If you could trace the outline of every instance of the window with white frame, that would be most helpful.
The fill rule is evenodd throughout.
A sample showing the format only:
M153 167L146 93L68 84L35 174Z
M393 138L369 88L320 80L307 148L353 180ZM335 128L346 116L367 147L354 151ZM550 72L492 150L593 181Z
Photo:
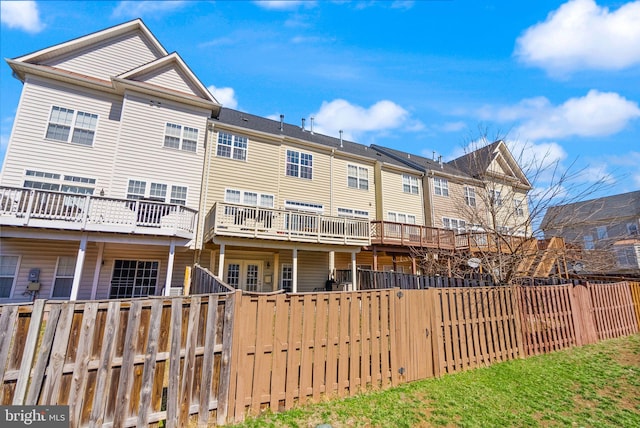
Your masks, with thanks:
M305 211L309 211L319 213L323 213L324 209L323 205L314 203L304 202L299 201L285 200L285 208L287 209Z
M291 292L293 285L293 269L291 264L282 264L281 275L280 288L286 291Z
M634 222L635 223L627 223L626 228L627 226L627 233L630 235L638 235L639 233L638 224Z
M54 298L70 298L76 263L76 258L72 256L60 256L58 258L51 297Z
M198 129L171 123L166 123L164 141L164 147L172 148L192 152L197 152Z
M127 194L127 199L147 199L156 201L182 205L186 205L188 188L185 186L173 185L162 183L152 182L148 183L142 180L134 180L132 179L128 181Z
M524 212L523 201L522 199L514 199L514 207L515 215L518 216L524 216Z
M110 287L110 299L124 298L145 297L151 295L155 295L159 268L159 261L130 260L115 260L113 272Z
M459 219L442 217L442 223L444 228L454 230L458 232L459 233L464 233L466 230L466 221Z
M419 182L418 178L408 175L403 175L402 178L403 188L403 192L405 193L418 194L419 192Z
M619 266L623 267L627 267L638 268L638 262L636 256L636 252L634 246L623 246L625 247L616 248L615 252L617 260Z
M369 212L367 211L348 208L339 208L341 207L337 208L337 212L338 216L343 217L349 217L368 218L369 216Z
M45 138L51 140L66 142L70 142L88 146L92 146L94 139L98 119L98 115L57 106L52 106Z
M605 226L598 226L596 229L598 241L599 240L607 239L608 237L607 227Z
M42 190L59 191L77 194L89 195L94 194L96 179L71 175L65 175L50 172L33 170L25 170L25 179L23 183L23 187Z
M313 159L313 155L307 153L290 150L286 150L286 175L289 176L307 179L312 179Z
M585 235L583 238L585 251L586 250L592 250L595 248L594 244L594 240L592 235Z
M19 256L9 255L0 255L0 298L10 298L12 292L17 274L17 272L19 261Z
M217 143L216 156L245 161L247 157L248 141L246 137L236 135L220 131L218 134L218 139Z
M434 191L435 195L444 196L449 196L448 181L447 179L436 177L433 178L434 186Z
M495 206L502 206L503 202L502 196L501 195L501 191L494 190L490 190L489 193L490 198L490 202Z
M475 188L467 186L465 186L464 189L465 197L465 201L467 205L471 207L475 207L476 205L476 197Z
M416 224L416 216L411 214L402 213L398 212L394 212L388 211L387 214L387 219L392 222L402 223L407 224Z
M348 183L348 187L358 189L364 190L368 190L368 182L369 184L368 175L368 168L349 164L347 166Z
M273 208L274 204L274 196L270 194L264 194L256 192L233 189L225 189L225 202L231 203Z

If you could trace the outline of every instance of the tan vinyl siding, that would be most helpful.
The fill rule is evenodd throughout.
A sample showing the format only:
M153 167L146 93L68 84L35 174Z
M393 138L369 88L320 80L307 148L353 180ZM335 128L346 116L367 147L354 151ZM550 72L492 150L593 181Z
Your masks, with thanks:
M206 119L208 112L203 109L188 109L163 100L161 106L151 105L149 97L128 93L125 98L122 126L113 172L113 193L107 196L118 197L126 197L128 180L133 179L146 181L148 187L150 182L188 187L187 206L197 209L199 205L202 165L204 154L204 142L206 131ZM164 147L164 137L167 122L198 129L198 137L197 152L192 152Z
M162 87L198 96L199 92L182 72L175 68L175 64L170 64L167 66L146 74L136 77L134 80L145 82Z
M289 144L286 144L280 147L280 156L281 168L280 172L279 201L283 207L286 200L322 204L324 209L323 214L330 215L331 188L330 183L331 179L330 154L312 150L308 148ZM312 162L312 180L308 179L288 176L286 174L286 162L287 150L292 150L313 155Z
M298 279L297 284L298 292L310 292L317 288L324 288L325 283L328 278L329 272L329 252L298 251ZM282 251L280 254L280 264L292 264L292 251ZM278 276L281 281L281 265Z
M19 107L10 147L8 151L3 174L3 185L12 186L23 186L24 169L31 169L96 178L96 188L110 188L110 178L115 152L115 145L118 135L122 102L116 97L47 80L29 76L24 84L22 101ZM68 108L98 115L93 146L88 146L45 139L48 124L52 106Z
M463 220L467 223L474 223L474 218L479 214L485 215L482 206L482 197L480 193L482 189L476 187L476 208L466 206L464 188L466 184L448 179L448 186L449 196L435 195L433 178L431 176L429 180L431 196L431 206L433 211L434 223L434 227L443 228L442 217Z
M374 169L373 165L356 162L346 159L338 158L333 158L332 190L333 206L331 214L338 215L338 208L343 208L366 211L369 213L369 218L374 219L376 215L376 204L375 197L376 193L374 175ZM353 188L348 186L348 165L367 168L368 174L368 190L364 190L359 188Z
M416 175L407 174L415 177L418 181L418 195L403 192L403 184L402 179L403 173L383 169L381 174L383 190L382 191L382 210L383 218L379 220L387 220L387 214L389 211L413 215L416 215L416 224L424 225L424 209L422 197L422 187L420 184L421 178Z
M138 32L132 32L104 41L97 45L92 45L81 49L64 56L45 61L44 64L110 81L110 76L116 76L159 58L161 54Z

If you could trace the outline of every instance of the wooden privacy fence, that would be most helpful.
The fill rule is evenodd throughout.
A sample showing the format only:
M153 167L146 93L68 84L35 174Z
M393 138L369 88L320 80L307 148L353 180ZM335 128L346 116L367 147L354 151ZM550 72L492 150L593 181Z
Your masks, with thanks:
M164 420L167 426L185 425L190 417L196 414L200 422L217 421L224 424L227 412L234 296L204 296L137 299L128 301L90 302L47 302L38 299L33 305L7 305L0 309L0 363L0 377L3 381L0 393L0 403L4 405L69 405L71 426L125 427L155 425Z
M164 420L167 427L186 426L190 420L201 425L238 421L267 409L278 411L329 397L343 397L508 360L540 354L638 332L639 284L623 282L614 284L410 289L392 289L331 293L279 294L245 294L240 291L231 294L167 297L99 302L48 302L41 299L30 305L8 305L0 307L0 404L69 404L72 426L155 426Z

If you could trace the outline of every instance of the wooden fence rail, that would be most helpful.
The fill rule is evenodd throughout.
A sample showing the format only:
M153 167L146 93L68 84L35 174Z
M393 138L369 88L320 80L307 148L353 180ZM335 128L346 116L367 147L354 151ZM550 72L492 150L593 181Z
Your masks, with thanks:
M234 293L91 302L64 302L37 300L33 305L0 305L0 404L70 405L71 425L119 427L140 426L185 426L190 422L203 426L238 421L268 409L278 411L326 398L351 396L366 390L384 389L402 383L549 352L638 332L640 284L622 282L613 284L405 289L395 288L334 293L260 294Z

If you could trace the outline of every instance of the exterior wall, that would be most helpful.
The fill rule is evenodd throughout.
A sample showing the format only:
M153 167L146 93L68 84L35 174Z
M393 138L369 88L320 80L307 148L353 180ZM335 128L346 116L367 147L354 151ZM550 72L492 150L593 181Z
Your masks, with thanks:
M206 124L209 111L202 109L191 109L162 99L160 106L151 105L150 100L157 101L156 97L144 96L132 93L126 93L122 118L122 128L119 138L113 169L113 187L107 196L122 198L126 196L129 178L152 182L188 187L187 206L197 209L199 205L202 167L205 149ZM192 152L164 147L164 137L167 122L198 129L198 139L197 152Z
M21 294L27 289L29 271L34 268L40 269L40 279L41 288L37 298L51 298L55 277L58 257L63 256L78 257L79 241L64 241L40 239L25 239L3 238L1 255L16 255L20 256L17 276L11 299L0 299L0 303L31 300L30 296ZM159 274L157 280L156 294L160 294L165 284L168 261L168 247L160 246L148 246L124 244L108 244L104 246L96 299L109 299L110 284L116 259L137 260L159 260ZM78 296L78 300L90 300L97 259L99 252L98 243L94 241L88 241ZM172 287L179 287L183 286L185 268L193 263L193 252L189 251L175 252L172 282Z
M174 63L171 63L166 66L137 77L133 80L141 81L162 87L190 94L195 94L199 93L199 90L189 83L189 78L176 68Z
M330 211L331 195L331 188L330 184L331 180L331 162L329 154L318 151L305 146L288 143L281 145L280 150L281 167L277 201L283 206L286 200L314 203L323 205L325 215L329 215ZM308 153L313 155L313 161L312 180L288 176L286 174L286 158L287 150L294 150L303 153Z
M109 81L111 76L116 76L159 58L161 54L137 31L122 35L114 39L110 39L99 44L93 44L70 54L43 62L43 64L103 79Z
M416 216L416 224L420 225L424 225L425 214L424 216L423 190L420 184L421 180L420 176L387 169L383 168L381 172L381 180L382 192L382 202L381 200L383 218L377 220L388 220L387 214L389 211L402 213ZM403 187L402 176L406 174L415 177L418 181L418 195L403 192Z
M331 189L332 193L332 210L331 215L338 215L338 208L345 208L349 209L367 211L370 219L375 219L376 215L376 183L374 177L374 165L366 163L354 161L350 159L336 156L333 160L331 179L332 181ZM348 186L348 165L367 168L368 174L368 190L352 188Z
M76 175L96 179L95 187L109 189L115 153L115 142L118 137L122 100L117 97L68 85L37 77L29 76L24 84L22 98L16 117L11 141L6 156L2 178L2 185L23 187L25 169ZM98 118L94 142L91 147L78 144L55 141L45 139L52 105L70 108L96 114Z

